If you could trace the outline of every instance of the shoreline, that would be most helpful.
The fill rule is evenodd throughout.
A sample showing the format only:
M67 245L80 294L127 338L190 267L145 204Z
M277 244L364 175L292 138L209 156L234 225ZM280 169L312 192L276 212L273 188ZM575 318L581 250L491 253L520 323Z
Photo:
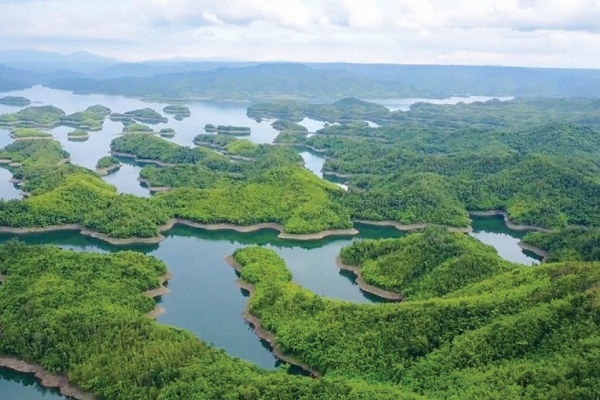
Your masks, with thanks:
M502 216L506 225L509 229L518 230L531 230L545 232L551 232L552 230L547 228L535 225L526 225L516 224L511 221L508 215L505 211L494 209L496 210L478 211L468 211L468 214L474 216L490 217L493 216Z
M131 238L123 239L113 238L105 234L90 230L81 224L66 224L64 225L55 225L44 227L30 227L26 228L8 227L0 227L0 233L20 234L52 232L57 231L78 231L83 235L102 240L114 245L143 244L155 244L165 239L163 235L150 238Z
M415 230L424 229L430 226L436 226L446 228L449 232L458 233L469 233L473 231L472 226L464 227L452 227L429 223L413 224L403 224L396 221L386 220L382 221L362 220L354 220L353 222L362 224L366 225L379 226L390 226L395 228L401 231L411 231Z
M173 190L173 187L165 186L151 186L151 185L148 179L143 179L145 178L138 177L137 180L142 184L151 192L155 193L159 192L163 192Z
M279 231L278 238L282 239L297 240L303 241L308 240L319 240L329 236L335 236L339 235L344 236L358 235L359 231L353 228L349 229L327 230L315 233L303 234L294 234L284 233L282 224L274 223L260 223L244 226L226 223L212 224L204 224L182 219L173 219L173 225L179 224L211 231L216 230L233 230L242 233L247 233L265 229L270 229Z
M16 227L0 226L0 233L22 234L72 230L80 231L81 234L105 241L113 245L148 244L158 244L166 238L162 233L168 231L178 224L210 231L219 230L231 230L242 233L247 233L265 229L271 229L279 232L277 237L281 239L304 241L320 240L332 236L353 236L360 233L356 228L342 229L332 229L319 232L303 234L293 234L284 232L284 228L281 224L273 222L252 224L245 226L226 223L205 224L178 218L173 218L157 228L159 234L153 237L145 238L136 237L126 238L113 238L106 234L91 230L81 224L75 224L55 225L43 227ZM429 223L413 224L404 224L390 220L378 221L355 219L353 223L376 226L389 226L401 231L410 231L424 229L430 226L437 226L445 228L450 232L461 233L470 233L474 230L471 225L467 227L452 227ZM512 223L505 212L498 210L491 210L487 211L468 211L469 215L488 217L499 215L504 217L504 222L509 229L518 230L536 230L544 232L551 232L550 229L532 225L520 225ZM148 187L149 190L166 188L160 188Z
M128 158L133 159L134 162L144 164L154 164L163 167L177 166L182 164L165 163L160 161L159 161L148 159L137 158L136 154L122 152L112 151L111 149L111 154L117 157Z
M168 281L172 279L172 274L169 270L163 275L161 276L159 282L159 286L153 289L150 289L144 292L147 297L154 298L170 293L170 289L165 285ZM153 309L144 315L147 317L155 320L159 317L165 313L165 309L157 305Z
M95 170L98 175L102 177L107 175L120 169L122 165L123 164L116 164L105 168L96 168Z
M46 370L40 365L24 361L17 358L5 356L0 356L0 367L10 369L21 373L32 374L35 378L39 380L40 385L47 388L57 388L61 395L79 400L96 400L96 398L93 394L86 392L74 385L70 383L67 377L63 375L56 375Z
M531 252L542 258L541 262L546 262L549 256L549 252L541 248L519 241L517 244L521 249Z
M284 354L279 348L276 342L275 334L262 328L260 319L252 315L249 310L249 298L243 311L242 316L246 322L250 324L257 336L262 340L266 341L270 345L272 353L279 359L291 365L298 367L311 374L311 376L317 378L321 376L321 375L318 371L303 363L291 356ZM254 293L255 289L254 285L248 283L238 278L235 285L249 292L251 297ZM225 257L226 262L239 273L241 273L241 265L230 255Z
M374 295L383 299L396 301L400 302L405 300L406 298L403 294L382 289L375 286L371 285L364 281L362 274L359 267L345 264L341 259L339 255L336 258L336 263L337 267L343 270L349 271L356 275L356 282L361 290L367 293Z
M30 363L14 357L0 356L0 367L6 368L12 370L22 373L31 374L38 380L40 385L46 388L54 388L58 389L61 395L79 400L96 400L96 396L91 393L86 392L69 382L68 378L64 375L56 375L46 370L38 364ZM145 291L144 295L153 298L169 293L170 290L164 284L172 278L172 274L168 270L159 280L159 287ZM164 309L157 306L152 310L144 315L150 318L155 319L164 313ZM6 276L0 273L0 283L3 283Z

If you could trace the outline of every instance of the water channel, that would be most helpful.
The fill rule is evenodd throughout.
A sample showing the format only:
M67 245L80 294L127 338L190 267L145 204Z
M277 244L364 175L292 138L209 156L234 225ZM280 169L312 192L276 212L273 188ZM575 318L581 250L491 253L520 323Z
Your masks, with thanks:
M174 276L168 284L171 292L159 299L160 306L166 310L157 322L190 330L204 341L224 350L232 356L248 360L266 369L272 369L279 365L267 346L258 339L250 327L240 316L248 299L235 283L236 274L223 258L238 248L253 244L261 245L274 250L285 260L297 283L323 296L359 303L378 302L377 298L362 292L355 283L352 274L340 271L335 264L335 259L341 248L361 238L399 237L404 234L392 228L357 225L360 234L353 237L338 237L308 242L289 241L277 238L277 231L265 230L243 234L232 231L208 231L178 225L166 233L166 239L159 244L117 247L75 232L61 232L19 235L19 239L32 244L51 244L76 251L99 252L110 252L127 249L143 252L163 260ZM260 143L270 143L278 133L266 122L258 123L245 116L246 104L216 104L197 103L189 105L192 116L182 121L171 120L165 125L174 128L177 133L172 140L178 144L191 146L193 137L202 130L205 123L251 126L252 131L251 140ZM83 110L91 105L100 104L110 107L114 112L123 112L139 108L150 107L160 112L166 104L145 103L139 100L115 96L95 95L77 95L67 92L38 87L11 93L5 94L28 97L37 104L55 105L70 113ZM70 128L61 127L51 130L53 135L71 155L72 162L92 169L100 157L108 154L110 141L121 132L122 124L107 120L101 132L92 132L86 142L73 142L66 139ZM504 258L527 265L538 263L534 255L523 252L516 244L523 233L509 230L500 218L474 218L472 235L482 241L494 246ZM0 369L0 399L57 399L63 397L52 390L43 388L29 375ZM123 159L124 164L119 171L104 177L106 181L116 186L120 192L146 196L151 194L137 180L141 165ZM0 197L6 199L19 198L18 189L9 181L11 177L9 170L0 167ZM318 153L299 149L306 162L306 167L319 176L324 160ZM11 142L6 131L0 131L0 144L5 145ZM0 234L0 242L11 239L14 235ZM3 107L0 112L14 112L20 108L10 107L9 111ZM303 121L315 129L317 121Z

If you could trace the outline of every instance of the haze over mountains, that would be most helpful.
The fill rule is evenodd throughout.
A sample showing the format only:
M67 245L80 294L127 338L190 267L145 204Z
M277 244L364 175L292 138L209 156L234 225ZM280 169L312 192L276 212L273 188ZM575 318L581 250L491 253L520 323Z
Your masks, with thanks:
M0 91L20 89L39 84L81 93L95 92L152 98L157 96L174 98L228 100L251 100L278 97L287 97L307 99L332 99L350 96L365 98L389 97L445 97L455 95L485 95L535 97L539 96L562 97L598 97L600 93L600 70L584 69L556 69L488 66L403 65L385 64L317 63L276 63L166 60L129 63L84 52L68 54L34 51L11 51L0 51Z

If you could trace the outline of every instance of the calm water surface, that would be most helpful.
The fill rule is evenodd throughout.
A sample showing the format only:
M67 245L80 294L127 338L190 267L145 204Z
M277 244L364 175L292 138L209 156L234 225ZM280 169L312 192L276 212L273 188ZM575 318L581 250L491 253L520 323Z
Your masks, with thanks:
M160 306L167 311L157 320L162 323L188 329L205 341L225 350L230 355L248 360L268 370L276 367L278 363L265 344L261 342L240 316L248 300L235 283L237 277L234 270L223 259L237 248L249 245L260 245L274 250L285 260L297 283L323 296L359 303L380 301L375 297L364 294L357 286L352 275L341 271L335 266L335 259L341 248L361 238L400 237L402 233L392 228L357 225L361 235L354 237L338 237L308 242L291 241L278 239L276 231L266 230L244 234L228 231L212 232L178 225L168 232L164 241L158 245L130 246L126 248L155 256L166 263L173 276L168 285L172 292L159 299ZM250 126L253 131L250 139L258 143L270 143L278 134L267 121L258 123L246 117L246 104L213 104L199 103L188 105L193 116L178 122L168 116L170 122L153 126L155 130L168 126L174 128L177 133L172 140L178 144L192 146L192 138L202 131L205 123ZM63 91L35 87L25 90L5 94L26 96L38 104L54 104L69 113L83 110L93 104L103 104L116 113L150 106L160 113L166 104L149 104L139 100L107 95L77 95ZM106 120L102 131L90 133L90 138L84 142L69 142L67 135L71 128L61 127L51 130L53 135L71 155L72 163L93 169L98 159L108 154L110 141L119 135L123 124ZM508 230L500 218L474 218L472 235L496 248L502 257L528 265L537 262L536 258L523 252L516 244L523 233ZM0 399L62 399L55 391L41 388L31 376L0 369ZM72 232L19 235L20 239L29 243L52 244L77 251L110 252L124 249ZM120 192L146 196L150 194L137 180L142 166L124 158L121 170L104 177L105 181L115 185ZM5 199L19 197L18 190L8 181L11 177L9 170L0 168L0 196ZM320 177L324 159L318 153L299 149L307 168ZM322 122L306 119L301 123L312 131L323 126ZM12 142L5 130L0 130L0 147ZM0 113L17 111L18 107L0 106ZM8 240L15 235L1 234L0 241Z

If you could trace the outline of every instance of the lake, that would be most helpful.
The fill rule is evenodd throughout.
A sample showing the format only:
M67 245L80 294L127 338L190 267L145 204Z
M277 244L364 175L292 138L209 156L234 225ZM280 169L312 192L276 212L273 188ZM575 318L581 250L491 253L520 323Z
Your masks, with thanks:
M353 274L337 269L335 259L341 248L361 238L401 237L404 233L389 227L376 227L356 224L360 234L354 237L335 237L309 242L290 241L277 238L277 231L267 230L244 234L231 231L209 231L178 225L165 234L166 238L161 244L129 246L125 248L152 255L164 261L174 276L168 285L172 292L159 298L159 305L167 311L157 319L161 323L188 329L204 341L224 350L232 356L247 360L267 369L277 368L278 362L265 344L261 342L241 316L248 299L235 283L237 277L235 271L223 259L237 248L254 244L273 249L285 260L297 283L322 296L359 303L379 302L378 298L363 293L356 285ZM193 137L202 131L205 123L248 126L253 130L250 139L257 143L271 143L278 133L268 122L257 123L246 116L246 104L189 104L192 116L178 122L170 117L169 123L154 125L155 130L168 126L174 128L177 134L172 141L182 145L193 146ZM117 96L95 95L76 95L68 92L39 87L1 94L29 97L37 105L45 104L58 106L68 113L80 111L94 104L102 104L119 113L139 108L150 107L161 113L165 104L145 103L139 100ZM67 134L72 128L59 127L50 131L71 155L72 163L93 169L98 159L108 154L110 141L121 133L122 124L106 120L102 131L90 132L90 138L83 142L68 141ZM523 233L509 230L499 218L474 218L474 237L495 247L504 258L528 265L537 263L538 259L520 249L516 244ZM63 398L54 391L40 387L31 376L0 369L0 398L34 400ZM125 249L73 232L20 235L16 237L29 243L52 244L77 251L110 252ZM150 192L136 181L142 165L123 158L123 165L120 170L103 178L123 192L147 197ZM0 168L0 197L7 199L20 197L19 192L10 181L11 175L7 169ZM310 171L321 177L324 160L319 154L305 149L298 149ZM5 130L0 132L0 145L4 146L12 141ZM0 113L18 111L18 107L1 106ZM303 121L311 130L318 128L319 121ZM14 235L2 234L0 241L11 239Z

